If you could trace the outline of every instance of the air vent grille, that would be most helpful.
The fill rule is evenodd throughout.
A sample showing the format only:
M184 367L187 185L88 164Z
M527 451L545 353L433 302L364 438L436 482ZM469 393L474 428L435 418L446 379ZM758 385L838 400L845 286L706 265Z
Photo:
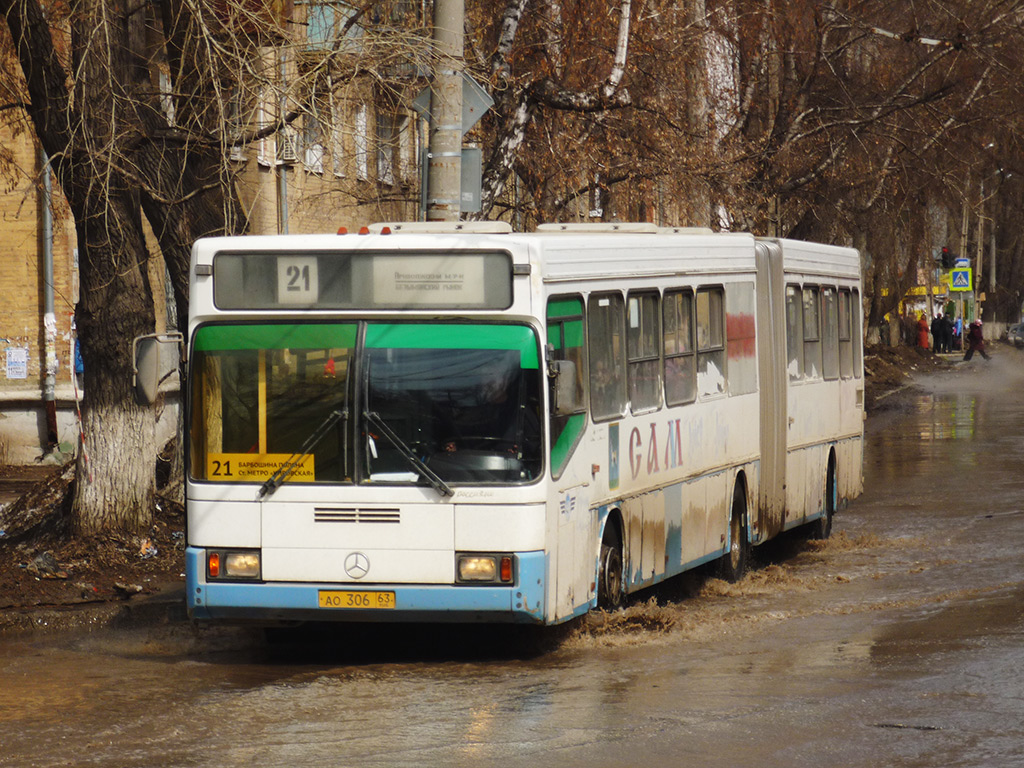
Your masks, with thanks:
M400 509L383 509L379 508L367 509L352 507L315 507L314 512L314 522L319 523L372 524L397 524L401 522Z

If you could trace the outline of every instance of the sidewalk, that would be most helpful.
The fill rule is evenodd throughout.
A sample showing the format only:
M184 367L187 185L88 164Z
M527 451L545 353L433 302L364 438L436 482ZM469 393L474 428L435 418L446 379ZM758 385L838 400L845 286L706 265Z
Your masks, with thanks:
M121 601L99 600L92 602L62 605L28 607L0 610L0 637L24 633L79 631L90 631L103 628L127 629L146 626L180 624L187 622L183 583L163 584L151 594L126 598Z

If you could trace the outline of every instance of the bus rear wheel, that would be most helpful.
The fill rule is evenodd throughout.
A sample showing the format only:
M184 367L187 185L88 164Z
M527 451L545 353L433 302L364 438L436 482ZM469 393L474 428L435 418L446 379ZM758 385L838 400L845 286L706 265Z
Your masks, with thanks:
M826 478L824 508L820 518L811 524L811 539L822 540L829 538L831 533L833 518L837 504L835 463L830 458Z
M621 545L615 536L606 534L602 542L599 563L598 586L598 607L607 611L614 611L624 606L625 596Z
M738 582L746 573L749 554L749 545L745 523L746 515L746 508L744 492L742 486L738 485L735 490L731 513L730 526L729 550L725 553L719 561L719 577L731 583Z

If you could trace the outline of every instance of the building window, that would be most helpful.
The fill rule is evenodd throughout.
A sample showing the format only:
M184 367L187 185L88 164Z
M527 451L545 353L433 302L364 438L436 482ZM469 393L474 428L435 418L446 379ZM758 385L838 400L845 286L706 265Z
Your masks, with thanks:
M393 185L396 180L396 164L397 154L396 150L397 120L393 115L379 112L376 116L377 160L377 179L381 184Z
M366 104L360 104L355 113L354 128L354 140L356 175L359 180L369 180L369 145L368 122L368 110Z
M354 24L347 30L344 41L338 41L338 36L344 29L349 19L357 13L357 8L353 4L336 0L300 0L296 4L306 6L306 51L325 51L329 50L346 51L358 51L359 41L363 34L363 27L359 24Z
M304 165L308 171L319 174L323 174L323 163L325 151L323 145L321 124L314 103L303 116L303 141Z
M332 91L331 96L331 135L330 148L332 172L337 177L344 177L345 173L344 162L344 117L342 105L337 102Z
M271 146L269 137L262 135L262 131L270 126L273 112L268 105L268 92L267 88L261 88L258 96L257 123L257 128L261 133L261 137L258 141L257 148L257 162L263 166L272 166L275 148Z
M176 122L175 101L173 95L171 79L168 73L161 71L158 76L158 83L160 95L160 104L166 120L169 127L176 127Z

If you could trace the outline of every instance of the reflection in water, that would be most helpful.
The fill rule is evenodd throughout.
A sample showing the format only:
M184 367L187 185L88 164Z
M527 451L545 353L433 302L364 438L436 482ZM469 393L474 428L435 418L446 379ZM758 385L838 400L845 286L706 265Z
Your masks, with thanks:
M975 395L964 393L921 394L911 404L898 429L885 429L868 440L865 455L865 473L888 483L897 483L927 474L936 465L960 472L966 471L975 466L977 449L974 445L979 423L985 414L983 400Z
M921 396L917 405L919 418L917 420L918 436L922 441L953 440L967 440L975 438L978 398L970 394L954 395L940 395L930 394Z

